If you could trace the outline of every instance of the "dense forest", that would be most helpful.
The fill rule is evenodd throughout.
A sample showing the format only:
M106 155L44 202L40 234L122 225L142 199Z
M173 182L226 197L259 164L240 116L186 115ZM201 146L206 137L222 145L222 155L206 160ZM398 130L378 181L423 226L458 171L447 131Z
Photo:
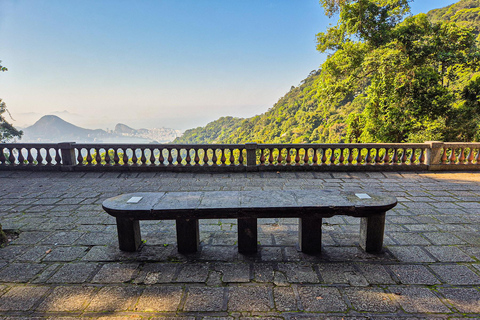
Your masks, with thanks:
M327 30L317 35L317 50L330 54L319 70L312 71L298 86L294 87L265 113L246 119L223 117L203 127L187 130L182 137L176 139L173 143L241 143L248 142L271 143L326 143L349 142L422 142L428 140L459 141L480 141L480 53L479 49L480 33L480 0L463 0L450 6L414 16L409 15L408 0L347 0L341 1L321 0L326 15L338 17L338 23Z

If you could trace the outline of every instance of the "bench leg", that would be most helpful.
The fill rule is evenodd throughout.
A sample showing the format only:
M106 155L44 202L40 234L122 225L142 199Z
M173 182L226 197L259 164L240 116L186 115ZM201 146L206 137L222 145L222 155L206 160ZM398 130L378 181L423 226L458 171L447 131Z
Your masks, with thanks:
M141 243L141 235L140 230L139 221L126 218L116 218L117 225L117 229L119 244L119 249L123 251L127 251L132 252L136 251L139 247Z
M322 218L299 218L299 245L302 252L309 254L321 253L322 223Z
M257 252L257 218L238 218L238 250L240 253L244 253L248 254Z
M373 253L377 253L381 252L383 245L385 222L385 213L381 213L383 214L374 215L367 217L362 217L360 227L360 245L366 252Z
M199 244L199 224L198 219L176 219L177 242L178 248L178 252L184 254L193 253L197 252Z

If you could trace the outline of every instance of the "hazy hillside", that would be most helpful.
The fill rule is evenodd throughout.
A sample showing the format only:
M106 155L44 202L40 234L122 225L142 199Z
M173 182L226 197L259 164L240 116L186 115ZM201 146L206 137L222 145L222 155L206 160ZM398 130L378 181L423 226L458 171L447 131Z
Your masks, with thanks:
M360 113L366 104L361 99L365 88L368 84L368 79L358 82L357 92L345 93L341 87L330 84L328 88L324 83L331 82L331 74L337 72L335 66L326 64L323 68L330 68L329 72L322 73L321 69L312 71L308 77L298 86L294 87L271 108L266 112L260 115L245 119L224 117L214 121L203 127L187 130L182 137L176 139L174 143L240 143L249 142L272 143L330 143L343 142L346 135L346 125L347 117L352 113ZM427 15L431 21L453 21L459 24L480 29L480 0L464 0L448 7L431 11ZM330 98L328 102L321 96ZM352 59L349 55L343 59Z
M24 134L20 142L66 142L91 143L89 142L106 143L165 143L171 141L180 134L179 130L165 128L155 129L134 129L122 124L117 124L115 131L107 131L100 129L92 130L79 127L68 122L55 115L46 115L41 118L33 125L24 129Z
M169 142L173 140L181 135L181 131L179 130L167 128L139 129L134 129L124 124L119 123L115 127L113 133L120 136L125 137L131 137L142 138L160 143L165 143Z
M433 22L444 21L449 21L454 22L462 26L475 28L478 36L477 40L480 40L480 0L464 0L443 8L431 10L428 14Z

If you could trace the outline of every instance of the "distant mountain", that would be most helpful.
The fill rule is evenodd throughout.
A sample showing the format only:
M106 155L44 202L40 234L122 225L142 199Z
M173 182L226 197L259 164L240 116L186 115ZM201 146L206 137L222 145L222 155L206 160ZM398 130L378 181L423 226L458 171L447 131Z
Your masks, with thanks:
M24 136L21 141L40 142L59 142L64 141L87 142L94 142L109 135L106 131L99 129L94 130L81 128L63 120L59 117L54 115L46 115L41 118L33 125L24 129Z
M23 129L24 135L20 142L42 142L46 143L69 142L87 143L96 142L100 143L104 142L115 143L154 143L152 142L165 143L171 141L180 135L180 131L166 128L156 129L141 129L137 130L129 127L123 124L117 124L114 131L107 131L100 129L95 130L82 128L66 121L55 115L46 115L41 118L33 125Z

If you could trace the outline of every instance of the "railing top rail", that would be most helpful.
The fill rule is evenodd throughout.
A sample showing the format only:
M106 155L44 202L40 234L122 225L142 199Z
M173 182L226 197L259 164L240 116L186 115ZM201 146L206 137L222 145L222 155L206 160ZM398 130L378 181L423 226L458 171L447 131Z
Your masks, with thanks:
M0 147L7 148L59 148L59 144L57 143L0 143Z
M135 144L123 143L125 144L117 143L75 143L73 146L76 148L131 148L148 148L153 149L157 148L168 149L220 149L224 148L228 149L244 149L246 144L153 144Z
M311 148L333 148L337 149L344 148L427 148L429 145L425 143L344 143L338 143L336 144L258 144L259 148Z
M458 148L463 147L468 148L472 147L473 148L480 148L480 142L444 142L443 145L443 147L454 147Z

